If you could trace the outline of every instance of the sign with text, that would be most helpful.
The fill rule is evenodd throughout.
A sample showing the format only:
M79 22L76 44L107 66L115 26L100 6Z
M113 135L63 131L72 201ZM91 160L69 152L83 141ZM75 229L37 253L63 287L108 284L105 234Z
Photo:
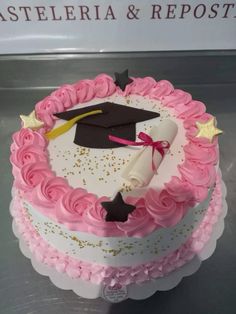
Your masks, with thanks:
M0 10L0 53L2 53L65 52L133 51L189 50L216 49L236 49L236 1L229 2L213 0L206 1L182 0L171 1L139 0L125 0L121 1L113 0L102 0L98 1L92 0L83 1L77 0L39 0L35 1L25 0L12 0L10 1L1 1Z

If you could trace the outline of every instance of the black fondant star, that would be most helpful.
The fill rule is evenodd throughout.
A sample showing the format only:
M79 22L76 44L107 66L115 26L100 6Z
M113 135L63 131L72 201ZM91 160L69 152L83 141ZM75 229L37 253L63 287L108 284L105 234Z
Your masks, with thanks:
M128 204L127 204L124 202L120 192L118 192L113 200L109 202L101 202L101 204L103 207L107 212L105 219L107 221L114 221L125 222L128 218L128 214L132 212L136 207L134 205Z
M114 75L115 73L115 84L118 86L124 91L126 86L127 85L133 82L133 81L130 77L129 79L128 73L128 69L124 71L125 72L119 73L115 72Z

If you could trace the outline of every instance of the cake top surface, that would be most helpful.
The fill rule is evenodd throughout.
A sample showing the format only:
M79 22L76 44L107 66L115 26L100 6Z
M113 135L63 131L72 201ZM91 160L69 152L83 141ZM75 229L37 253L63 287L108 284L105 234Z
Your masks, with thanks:
M145 193L146 187L134 189L122 175L124 169L131 159L140 151L140 147L131 146L115 147L109 149L101 148L92 148L78 145L72 142L76 126L75 126L67 132L49 142L48 147L48 151L52 168L58 176L65 177L73 188L80 186L95 194L99 197L104 196L113 197L117 191L121 190L124 195L138 195ZM136 124L135 139L137 134L143 131L148 133L154 124L158 124L162 121L170 118L178 123L178 133L176 138L170 149L163 160L161 167L159 167L157 173L152 179L148 186L150 187L163 188L165 183L169 181L173 175L179 175L178 164L184 161L184 154L183 147L186 143L182 121L178 121L174 115L173 110L164 109L159 101L149 99L146 97L135 95L124 97L120 95L114 94L108 97L109 101L116 102L128 107L134 106L141 109L144 107L149 110L153 110L161 115L150 120L146 120ZM76 104L73 108L81 107L87 110L95 103L99 103L101 99L96 98L84 104ZM95 146L97 139L97 132L88 138ZM64 120L56 120L55 127L63 124ZM106 140L113 145L114 142Z
M101 74L93 80L83 80L71 85L64 85L36 105L35 110L31 115L36 121L30 120L25 116L22 129L14 134L11 149L11 159L15 181L14 185L30 203L46 216L66 225L69 229L88 232L104 236L143 236L158 228L169 227L178 223L189 209L206 198L209 190L215 182L218 150L216 134L220 133L215 124L215 119L205 111L205 105L201 102L193 100L190 94L174 88L168 81L156 81L152 78L130 78L126 85L117 86L111 77ZM117 193L121 193L123 202L132 208L124 221L121 205L115 208L116 214L109 218L109 209L104 208L101 204L115 200ZM56 129L59 134L55 139L50 139L50 132ZM84 113L92 115L86 118L80 118ZM100 112L93 115L96 110Z

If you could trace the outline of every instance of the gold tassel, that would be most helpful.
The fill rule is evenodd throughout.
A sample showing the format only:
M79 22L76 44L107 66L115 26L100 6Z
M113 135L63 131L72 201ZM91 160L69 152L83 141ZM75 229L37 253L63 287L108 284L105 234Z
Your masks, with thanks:
M102 110L94 110L77 116L68 121L62 125L46 133L45 132L45 137L49 140L54 139L60 135L61 135L68 131L74 124L80 120L89 116L98 114L102 113Z

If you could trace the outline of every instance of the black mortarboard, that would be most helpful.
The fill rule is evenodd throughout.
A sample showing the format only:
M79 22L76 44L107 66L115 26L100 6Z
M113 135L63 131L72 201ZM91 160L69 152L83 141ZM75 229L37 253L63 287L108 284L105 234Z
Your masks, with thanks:
M105 219L107 221L117 221L124 222L128 219L128 215L137 207L133 205L125 203L120 192L118 192L115 197L112 201L102 202L100 203L107 212Z
M155 112L129 107L130 106L121 105L114 103L107 102L96 105L55 114L56 117L67 121L79 115L95 110L102 110L101 114L89 116L77 122L76 132L75 134L74 143L81 146L93 148L113 148L123 146L125 146L109 140L108 136L111 135L134 141L136 138L136 132L135 123L136 123L155 118L160 116L160 114Z

